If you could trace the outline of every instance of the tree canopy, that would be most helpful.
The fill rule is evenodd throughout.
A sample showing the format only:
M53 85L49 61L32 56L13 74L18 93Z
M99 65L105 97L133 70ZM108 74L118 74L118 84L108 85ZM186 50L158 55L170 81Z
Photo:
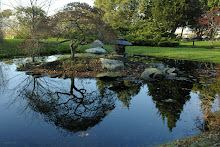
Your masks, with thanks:
M56 30L58 38L61 36L68 39L65 41L71 41L70 45L72 58L73 58L77 47L82 44L89 41L93 41L96 39L98 39L106 43L106 42L110 43L117 38L117 36L112 28L103 22L102 17L104 13L103 11L95 7L92 7L85 3L74 2L68 4L64 7L62 11L58 12L55 16L55 20L57 21L57 28Z
M191 25L193 25L193 22L195 22L196 18L201 15L200 6L201 8L199 0L187 0L189 1L183 0L154 0L153 3L152 12L154 20L158 23L161 23L167 27L167 29L174 33L178 27L183 27Z

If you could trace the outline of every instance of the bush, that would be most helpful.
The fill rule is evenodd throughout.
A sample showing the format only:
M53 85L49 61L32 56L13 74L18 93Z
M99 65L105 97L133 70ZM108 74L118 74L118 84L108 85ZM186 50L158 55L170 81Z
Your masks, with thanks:
M154 22L143 20L141 21L139 21L135 26L131 27L129 33L123 37L134 45L141 46L160 46L169 47L178 46L179 44L176 38L176 35L172 35L172 34L167 32L164 26L158 25Z
M175 41L175 40L163 37L162 37L160 41L158 42L158 46L167 47L174 47L179 45L179 42Z

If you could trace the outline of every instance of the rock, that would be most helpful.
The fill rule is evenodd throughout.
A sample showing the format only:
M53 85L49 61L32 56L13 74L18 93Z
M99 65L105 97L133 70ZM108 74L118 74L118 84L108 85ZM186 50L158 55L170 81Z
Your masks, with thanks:
M188 81L189 79L185 77L177 77L176 80L183 81Z
M100 47L95 47L97 48L92 48L85 50L85 52L95 54L105 54L108 52L106 50Z
M169 73L169 76L176 77L178 75L175 73Z
M110 79L119 78L123 77L123 74L119 72L109 72L105 73L102 73L97 75L96 77L102 79Z
M157 69L163 70L165 67L165 65L161 63L150 63L147 65L151 68L159 68Z
M174 68L171 68L168 70L167 71L168 74L172 73L177 69L173 67Z
M184 72L182 71L178 71L178 75L184 75Z
M100 48L98 47L103 48L104 48L104 44L99 40L95 40L91 45L90 49L91 48Z
M101 58L100 59L102 63L102 68L106 68L112 70L119 70L124 69L124 63L122 61L109 59Z
M145 70L141 75L141 78L145 80L152 80L152 78L150 78L154 76L154 74L162 74L162 72L156 68L148 68L146 69Z
M163 71L163 73L167 73L167 71L171 68L165 68Z

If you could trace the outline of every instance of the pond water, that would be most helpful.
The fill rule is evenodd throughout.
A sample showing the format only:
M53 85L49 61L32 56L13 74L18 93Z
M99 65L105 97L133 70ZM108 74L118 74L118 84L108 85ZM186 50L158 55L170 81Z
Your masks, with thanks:
M158 59L151 57L138 56L130 59L135 60L140 60L146 62L162 62L170 67L177 67L185 73L184 76L190 80L177 80L170 78L158 81L147 82L139 81L126 81L122 80L116 81L102 81L98 79L80 79L76 78L68 79L51 78L47 76L36 78L23 72L16 71L17 63L27 61L25 60L15 60L8 62L4 61L0 62L0 146L78 146L82 147L87 146L126 146L126 147L158 145L173 141L178 139L192 136L201 132L197 122L202 113L201 111L203 107L214 110L218 110L220 89L219 66L214 64ZM48 57L48 61L54 60L58 57ZM212 99L206 99L207 94Z

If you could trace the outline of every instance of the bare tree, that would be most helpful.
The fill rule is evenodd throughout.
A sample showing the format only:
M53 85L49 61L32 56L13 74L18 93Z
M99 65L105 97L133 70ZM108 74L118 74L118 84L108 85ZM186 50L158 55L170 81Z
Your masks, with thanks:
M0 14L0 43L4 42L3 41L3 37L2 26L2 16Z
M21 33L20 37L24 38L25 40L23 44L24 51L30 56L33 57L33 61L34 61L34 57L40 54L42 48L42 44L40 43L41 39L44 39L50 36L49 29L51 29L50 17L48 17L48 15L49 9L53 1L54 0L30 0L22 1L13 0L15 1L10 1L10 5L14 10L14 16L15 18L13 22L14 25L11 26L12 29L18 33Z

